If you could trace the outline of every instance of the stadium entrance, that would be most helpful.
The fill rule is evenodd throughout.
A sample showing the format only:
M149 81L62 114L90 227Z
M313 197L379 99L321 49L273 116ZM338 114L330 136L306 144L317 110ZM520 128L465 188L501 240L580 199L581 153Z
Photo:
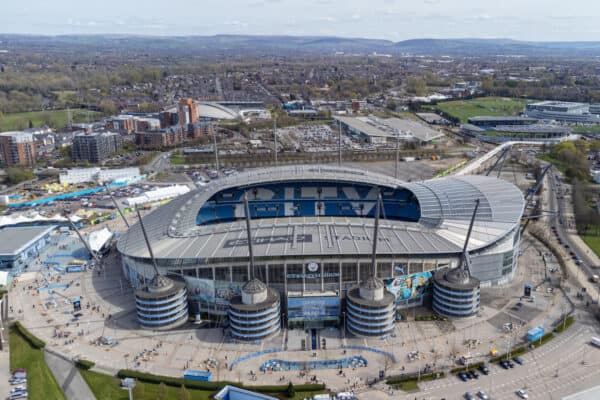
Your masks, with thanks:
M335 292L287 292L287 325L289 329L300 328L298 329L314 330L332 326L338 326L340 322L340 311L341 303L339 295Z

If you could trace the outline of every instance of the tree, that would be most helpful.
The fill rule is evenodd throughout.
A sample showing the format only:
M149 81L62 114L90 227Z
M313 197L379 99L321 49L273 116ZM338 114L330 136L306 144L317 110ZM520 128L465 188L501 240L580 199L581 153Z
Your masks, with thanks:
M427 89L426 83L424 79L423 78L415 77L409 77L407 81L407 91L417 96L421 96L425 94Z
M117 110L117 107L113 100L106 99L102 99L98 105L98 106L103 114L106 115L112 115L116 114Z
M288 386L286 390L286 395L288 398L292 398L296 395L296 391L294 386L292 382L289 382Z
M32 170L15 167L11 167L7 169L7 178L10 184L16 184L28 180L33 179L34 175Z

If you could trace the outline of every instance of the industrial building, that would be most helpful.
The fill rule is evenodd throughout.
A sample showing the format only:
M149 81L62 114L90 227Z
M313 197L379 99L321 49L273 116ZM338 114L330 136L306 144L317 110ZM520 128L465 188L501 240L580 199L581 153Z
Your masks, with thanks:
M25 269L29 260L37 256L42 248L47 244L49 236L56 226L52 225L45 225L43 226L21 226L7 227L0 229L0 268L5 269L9 269L12 275L17 275Z
M59 183L64 184L95 183L103 183L119 181L131 181L141 176L139 167L132 167L116 169L102 169L98 167L93 167L91 168L73 168L59 174Z
M461 125L461 133L468 136L471 136L483 141L495 143L518 140L547 142L552 143L562 141L568 139L572 132L568 126L554 125L540 121L534 118L515 116L476 116L468 119L468 124Z
M267 168L226 177L183 195L143 217L148 239L156 262L155 268L139 222L120 237L117 247L121 255L123 272L136 287L144 287L158 273L186 284L191 310L229 317L232 334L251 341L250 332L276 333L279 319L289 327L315 328L340 324L344 317L349 332L361 336L373 336L388 331L394 319L395 309L419 305L432 294L433 274L459 266L464 257L468 257L470 274L482 287L510 282L516 270L520 239L519 230L524 204L522 192L511 183L486 176L462 176L407 183L383 175L347 168L311 165ZM463 249L476 201L480 202L465 255ZM371 261L375 241L377 260Z
M557 101L545 101L535 103L527 104L524 111L524 116L544 120L552 120L561 122L576 123L600 123L600 115L590 112L590 104L582 103L565 102ZM592 110L598 109L595 105Z
M35 163L35 147L33 134L28 132L14 131L0 133L0 152L2 156L3 165L7 167L17 166L18 167L32 167Z
M397 140L406 141L416 141L422 143L427 143L438 139L444 136L444 134L425 125L418 121L414 120L395 118L379 118L374 116L364 117L353 117L337 116L333 117L346 133L363 139L365 142L376 145L382 145L395 144Z
M72 159L75 161L87 161L91 163L99 163L120 150L122 145L122 140L118 133L106 132L96 132L92 133L82 133L74 136L72 146Z

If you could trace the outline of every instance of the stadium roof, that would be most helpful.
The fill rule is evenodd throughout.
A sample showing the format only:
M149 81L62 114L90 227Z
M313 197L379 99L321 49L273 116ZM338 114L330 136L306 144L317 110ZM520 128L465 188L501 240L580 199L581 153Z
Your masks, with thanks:
M509 122L513 121L526 122L535 123L539 119L520 116L475 116L468 118L469 123L484 122Z
M200 117L213 119L224 120L234 120L239 118L240 116L238 112L228 107L212 102L198 102L199 108L199 113Z
M521 191L508 182L486 176L466 176L437 179L421 182L405 183L387 176L354 169L324 166L292 166L256 170L213 181L209 185L186 194L159 208L143 218L156 257L168 259L194 259L203 262L248 257L245 221L227 222L215 225L196 225L197 212L211 196L225 189L280 182L330 182L379 186L385 188L404 188L412 192L419 202L421 216L418 222L410 222L382 219L380 223L380 241L377 252L382 255L438 255L459 254L463 246L476 199L480 198L480 205L469 245L469 251L483 249L503 239L519 225L524 203ZM284 217L252 220L254 254L257 259L262 257L351 256L368 256L372 251L373 218L342 216L314 216L310 217ZM142 258L149 258L140 227L137 223L118 241L119 251L125 255Z

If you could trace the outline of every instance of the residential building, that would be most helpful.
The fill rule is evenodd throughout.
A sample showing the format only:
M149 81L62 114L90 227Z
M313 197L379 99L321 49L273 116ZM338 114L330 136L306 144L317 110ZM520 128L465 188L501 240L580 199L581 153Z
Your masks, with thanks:
M177 125L171 129L166 129L154 131L142 132L137 132L135 136L135 144L144 148L155 148L153 149L175 146L182 143L184 138L184 135Z
M178 109L179 124L183 127L187 126L188 124L192 124L198 121L199 117L199 105L190 98L188 98L179 100Z
M73 140L72 149L72 159L75 161L88 161L92 163L99 163L121 149L122 144L122 140L118 133L108 132L96 132L88 134L84 133L75 136Z
M16 131L0 133L0 152L2 155L3 161L3 165L9 167L13 166L26 167L32 167L35 163L35 146L33 134L26 132Z

